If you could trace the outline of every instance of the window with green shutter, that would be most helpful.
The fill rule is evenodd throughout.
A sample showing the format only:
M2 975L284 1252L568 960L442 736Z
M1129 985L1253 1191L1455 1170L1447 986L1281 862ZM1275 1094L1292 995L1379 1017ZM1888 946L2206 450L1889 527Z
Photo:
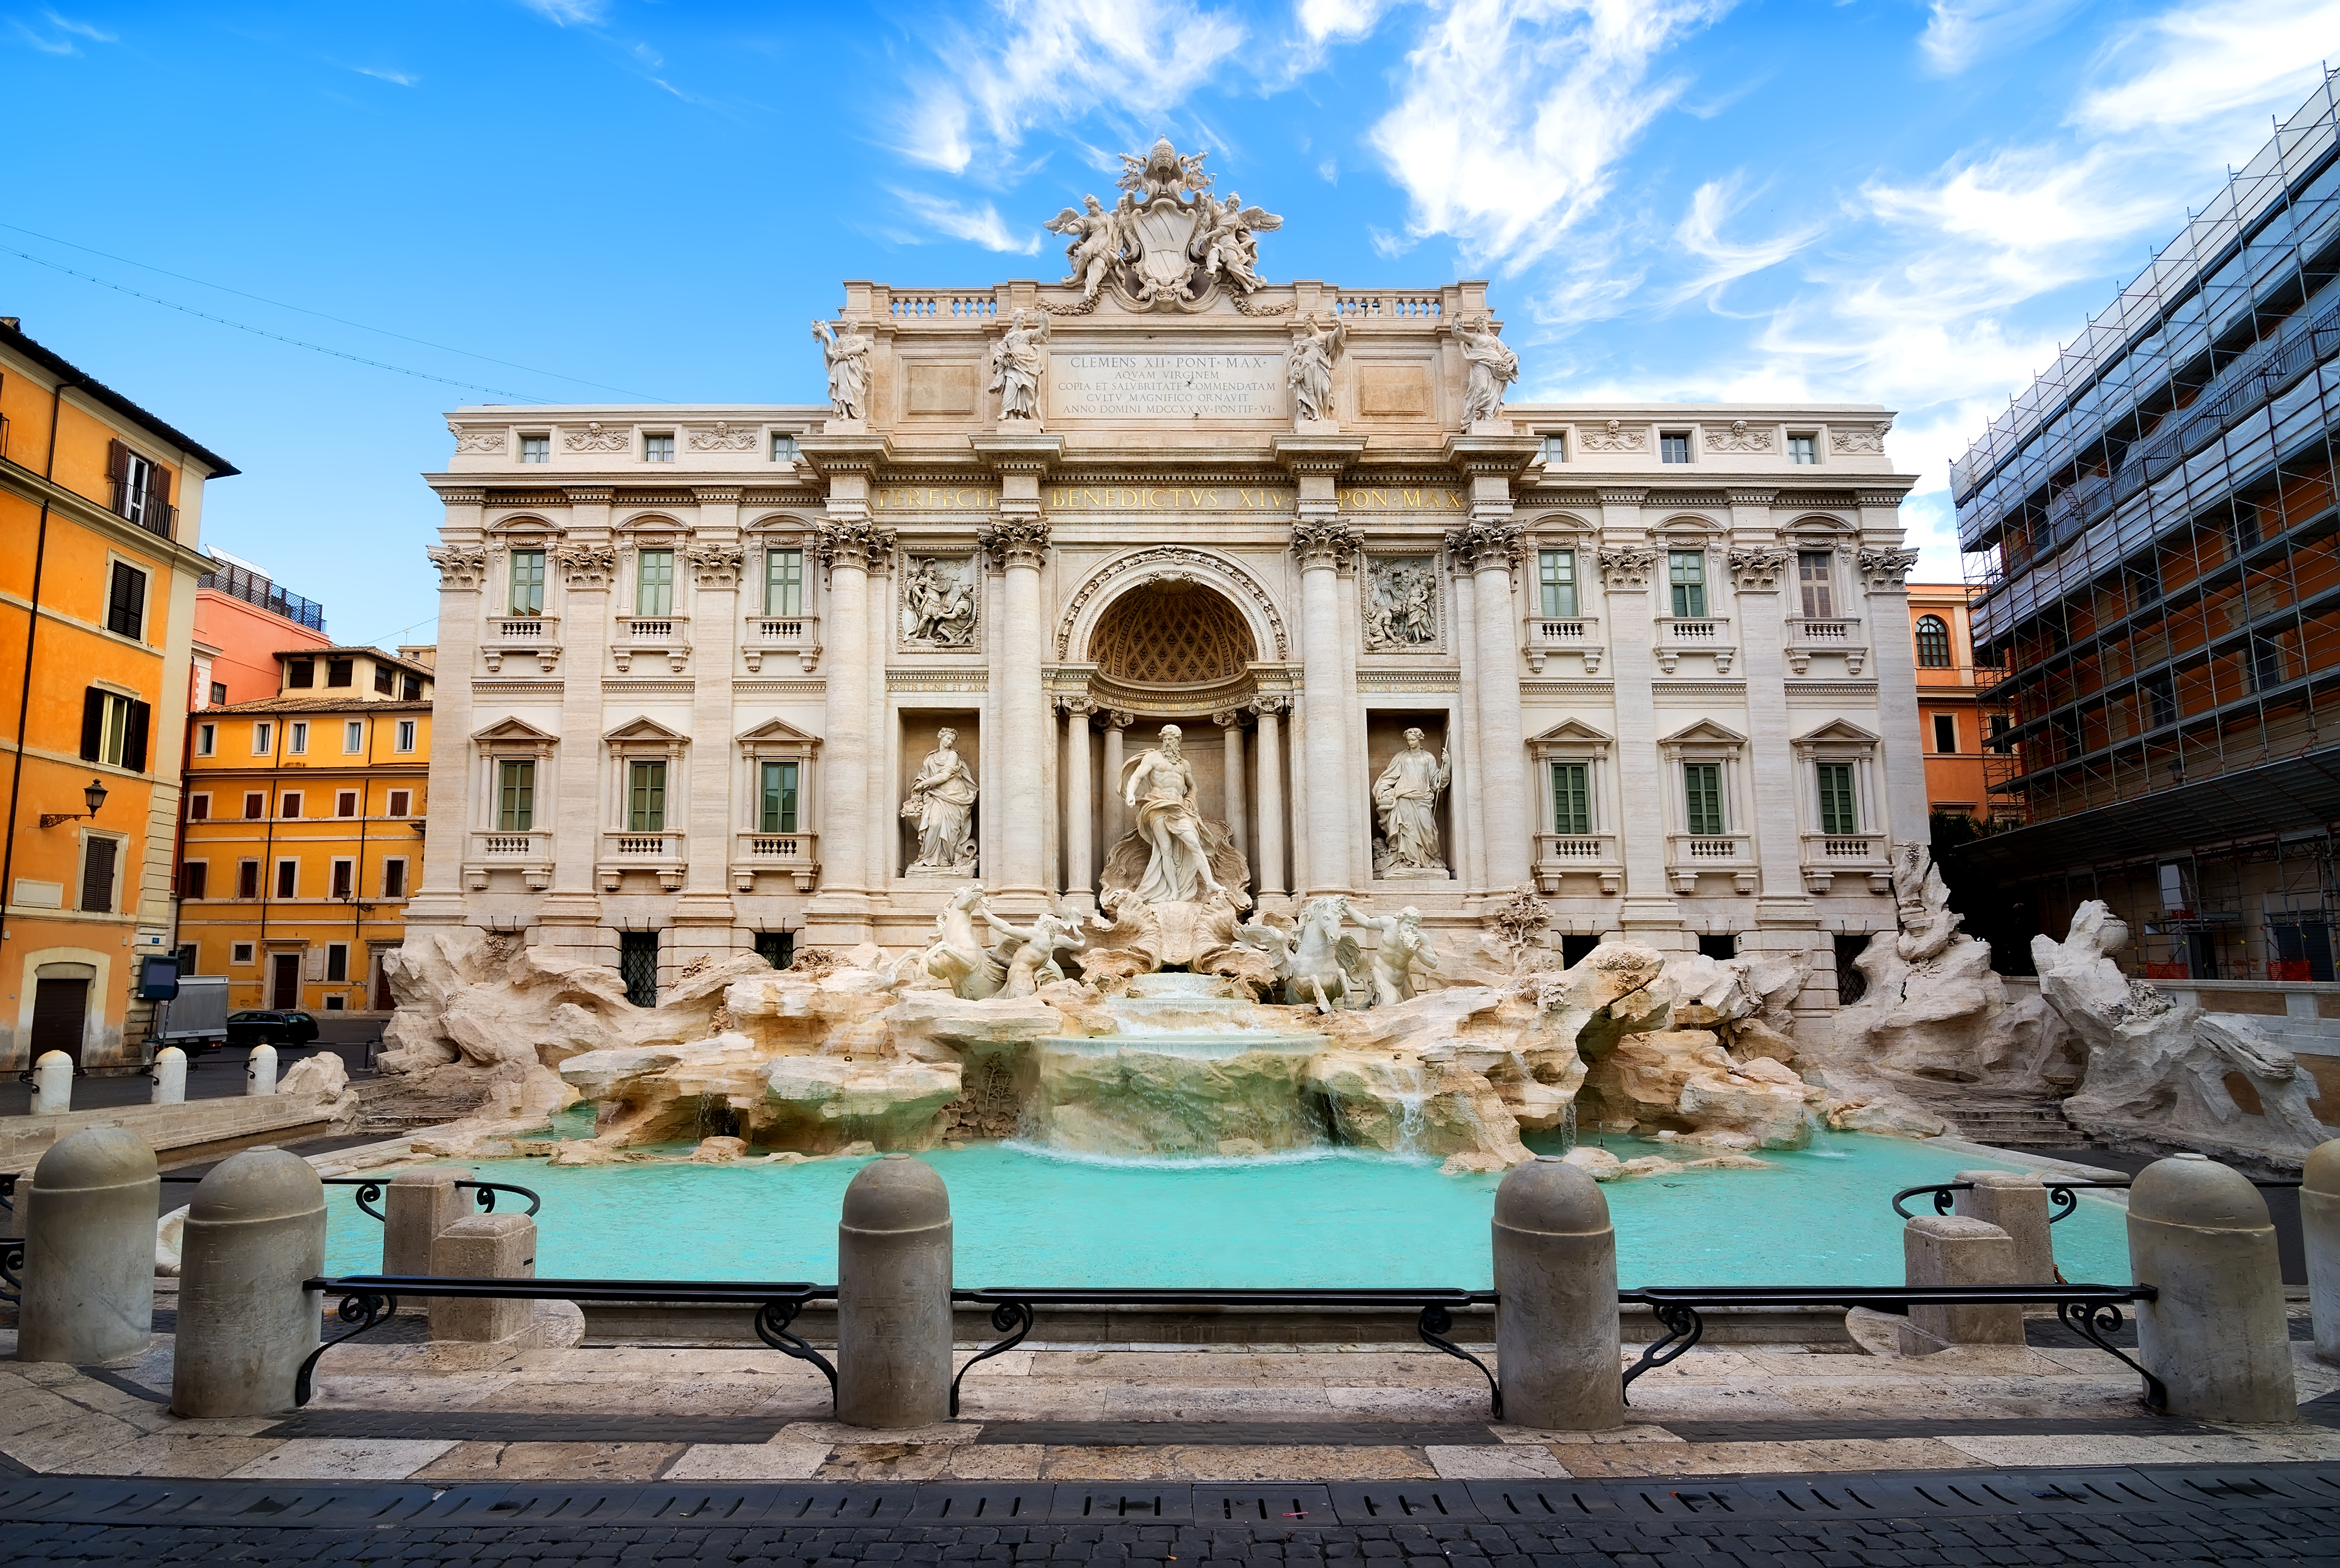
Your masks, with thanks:
M1686 831L1692 835L1706 836L1719 835L1726 831L1720 783L1722 768L1720 763L1688 763L1683 764Z
M1572 617L1578 613L1574 576L1575 556L1573 550L1544 550L1539 552L1539 582L1542 616L1553 618Z
M515 549L511 556L511 585L510 613L518 616L540 615L543 612L546 552L540 549Z
M642 616L663 616L673 614L674 552L670 549L646 549L640 552L636 615Z
M774 549L767 552L767 615L793 616L803 614L803 589L804 555L800 549Z
M1580 762L1557 762L1551 764L1554 832L1562 836L1581 836L1591 833L1589 791L1589 764Z
M1821 763L1817 765L1820 827L1823 833L1829 835L1850 835L1859 832L1858 820L1852 764L1843 763Z
M525 832L532 830L535 762L531 761L503 761L499 764L498 792L498 828L504 832Z
M759 831L767 833L794 833L798 831L798 762L765 762L761 764Z
M630 764L629 815L628 827L632 832L663 832L668 764L661 761L635 761Z
M1700 619L1707 615L1704 577L1705 554L1701 551L1670 551L1669 567L1672 615L1674 618Z

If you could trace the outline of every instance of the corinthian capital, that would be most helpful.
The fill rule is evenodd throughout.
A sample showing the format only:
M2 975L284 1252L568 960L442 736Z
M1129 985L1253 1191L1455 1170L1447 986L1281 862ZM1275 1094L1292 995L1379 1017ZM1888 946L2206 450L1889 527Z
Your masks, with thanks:
M1597 560L1604 587L1613 589L1645 591L1649 588L1659 555L1654 548L1643 546L1602 547L1598 552Z
M1522 556L1519 528L1505 523L1476 522L1446 534L1445 544L1451 558L1465 564L1473 570L1498 568L1508 570L1518 564Z
M1920 553L1917 548L1881 548L1864 547L1858 553L1858 567L1869 591L1892 591L1903 587L1908 574L1915 567Z
M426 556L440 573L441 590L477 590L481 586L486 565L486 551L479 547L437 546L426 548Z
M1781 547L1759 546L1731 549L1727 558L1734 587L1739 592L1778 590L1792 553Z
M1304 569L1318 567L1338 567L1363 544L1360 531L1336 521L1302 520L1293 525L1292 547L1298 553Z
M892 533L876 528L865 519L825 522L819 529L819 548L823 560L833 567L842 566L867 570L890 554L895 540Z
M1025 567L1037 570L1044 563L1050 538L1050 525L1046 520L1036 518L1006 519L977 531L977 543L1003 567Z

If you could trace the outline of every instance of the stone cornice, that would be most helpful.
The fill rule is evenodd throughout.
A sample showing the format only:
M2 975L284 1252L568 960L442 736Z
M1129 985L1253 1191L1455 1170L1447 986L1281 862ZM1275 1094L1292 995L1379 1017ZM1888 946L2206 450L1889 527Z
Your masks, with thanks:
M740 487L694 487L692 494L698 503L703 505L738 505L740 501L745 490Z
M1337 474L1354 465L1367 444L1363 435L1307 435L1296 434L1278 434L1271 439L1271 447L1278 464L1293 474Z
M1596 492L1600 505L1641 506L1651 494L1646 488L1602 488Z
M1062 435L1030 433L977 435L970 438L970 447L980 460L996 474L1044 474L1061 459L1064 442Z
M569 505L610 505L612 501L615 489L606 487L564 488L563 493Z
M1471 475L1515 478L1541 455L1541 437L1530 435L1460 435L1450 437L1444 444L1443 457L1458 469Z
M818 473L825 477L838 474L870 475L892 461L892 445L885 435L861 432L799 436L798 451Z

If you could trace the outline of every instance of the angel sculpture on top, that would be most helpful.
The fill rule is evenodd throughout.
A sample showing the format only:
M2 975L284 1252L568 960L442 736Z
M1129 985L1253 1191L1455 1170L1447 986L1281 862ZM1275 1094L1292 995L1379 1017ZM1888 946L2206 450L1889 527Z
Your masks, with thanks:
M1201 167L1208 154L1179 155L1166 137L1159 137L1145 155L1117 153L1125 168L1117 182L1118 188L1135 194L1141 202L1165 196L1175 198L1208 192L1214 177Z
M1239 194L1231 192L1222 206L1205 199L1196 216L1196 240L1192 247L1201 266L1192 291L1199 295L1214 280L1222 277L1247 295L1263 286L1256 271L1257 251L1256 232L1279 230L1283 219L1258 207L1244 207Z
M1094 194L1085 196L1083 208L1066 207L1043 227L1070 239L1066 251L1070 271L1062 285L1081 287L1085 302L1094 299L1123 257L1125 246L1125 226L1130 200L1125 194L1114 210L1105 209Z

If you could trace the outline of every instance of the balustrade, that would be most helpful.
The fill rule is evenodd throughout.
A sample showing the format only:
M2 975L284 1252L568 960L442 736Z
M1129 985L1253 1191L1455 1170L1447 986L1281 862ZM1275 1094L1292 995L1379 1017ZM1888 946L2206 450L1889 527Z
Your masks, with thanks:
M541 892L550 886L553 863L552 834L548 831L501 831L474 830L471 834L465 873L467 885L476 892L489 890L492 871L518 871L530 892Z
M1801 859L1807 890L1818 895L1829 892L1834 877L1839 874L1867 875L1872 892L1889 892L1891 872L1887 841L1882 833L1804 833L1801 842Z
M488 673L498 674L506 657L533 658L543 674L554 671L561 650L557 616L543 615L491 616L480 647Z
M663 656L674 674L684 670L689 651L689 617L670 615L653 616L627 616L619 617L610 652L620 673L630 672L632 658L640 655Z
M1524 649L1532 673L1542 674L1547 657L1553 652L1571 652L1581 655L1585 674L1597 676L1606 650L1601 636L1599 618L1591 616L1530 616L1525 623Z
M1352 322L1380 320L1435 321L1443 318L1443 301L1441 296L1391 293L1343 293L1337 296L1334 309L1336 316Z
M816 668L822 650L819 638L819 621L815 616L753 616L749 618L740 650L750 673L760 673L764 657L774 653L796 656L803 671L809 674Z
M1676 671L1680 657L1684 652L1711 656L1717 676L1729 676L1737 653L1729 621L1726 617L1658 617L1653 624L1653 651L1662 675L1672 676Z
M819 868L817 833L804 832L769 833L744 831L735 835L731 863L734 890L741 893L754 892L758 873L781 873L791 878L798 892L811 892L817 883Z
M1801 676L1808 672L1813 654L1837 655L1845 657L1849 675L1860 676L1869 652L1859 617L1812 618L1790 616L1787 621L1787 656L1791 675Z
M603 892L616 892L622 885L622 878L629 871L655 873L664 892L679 891L683 882L688 862L688 836L680 831L654 832L607 830L603 833L597 874Z
M1541 833L1535 835L1538 852L1533 870L1540 892L1552 897L1562 892L1562 877L1572 874L1597 876L1602 895L1613 895L1621 890L1623 866L1615 834L1565 834Z
M1757 874L1753 841L1742 833L1711 834L1672 833L1668 838L1668 875L1676 894L1686 896L1696 892L1698 875L1710 873L1732 874L1738 893L1753 893Z

